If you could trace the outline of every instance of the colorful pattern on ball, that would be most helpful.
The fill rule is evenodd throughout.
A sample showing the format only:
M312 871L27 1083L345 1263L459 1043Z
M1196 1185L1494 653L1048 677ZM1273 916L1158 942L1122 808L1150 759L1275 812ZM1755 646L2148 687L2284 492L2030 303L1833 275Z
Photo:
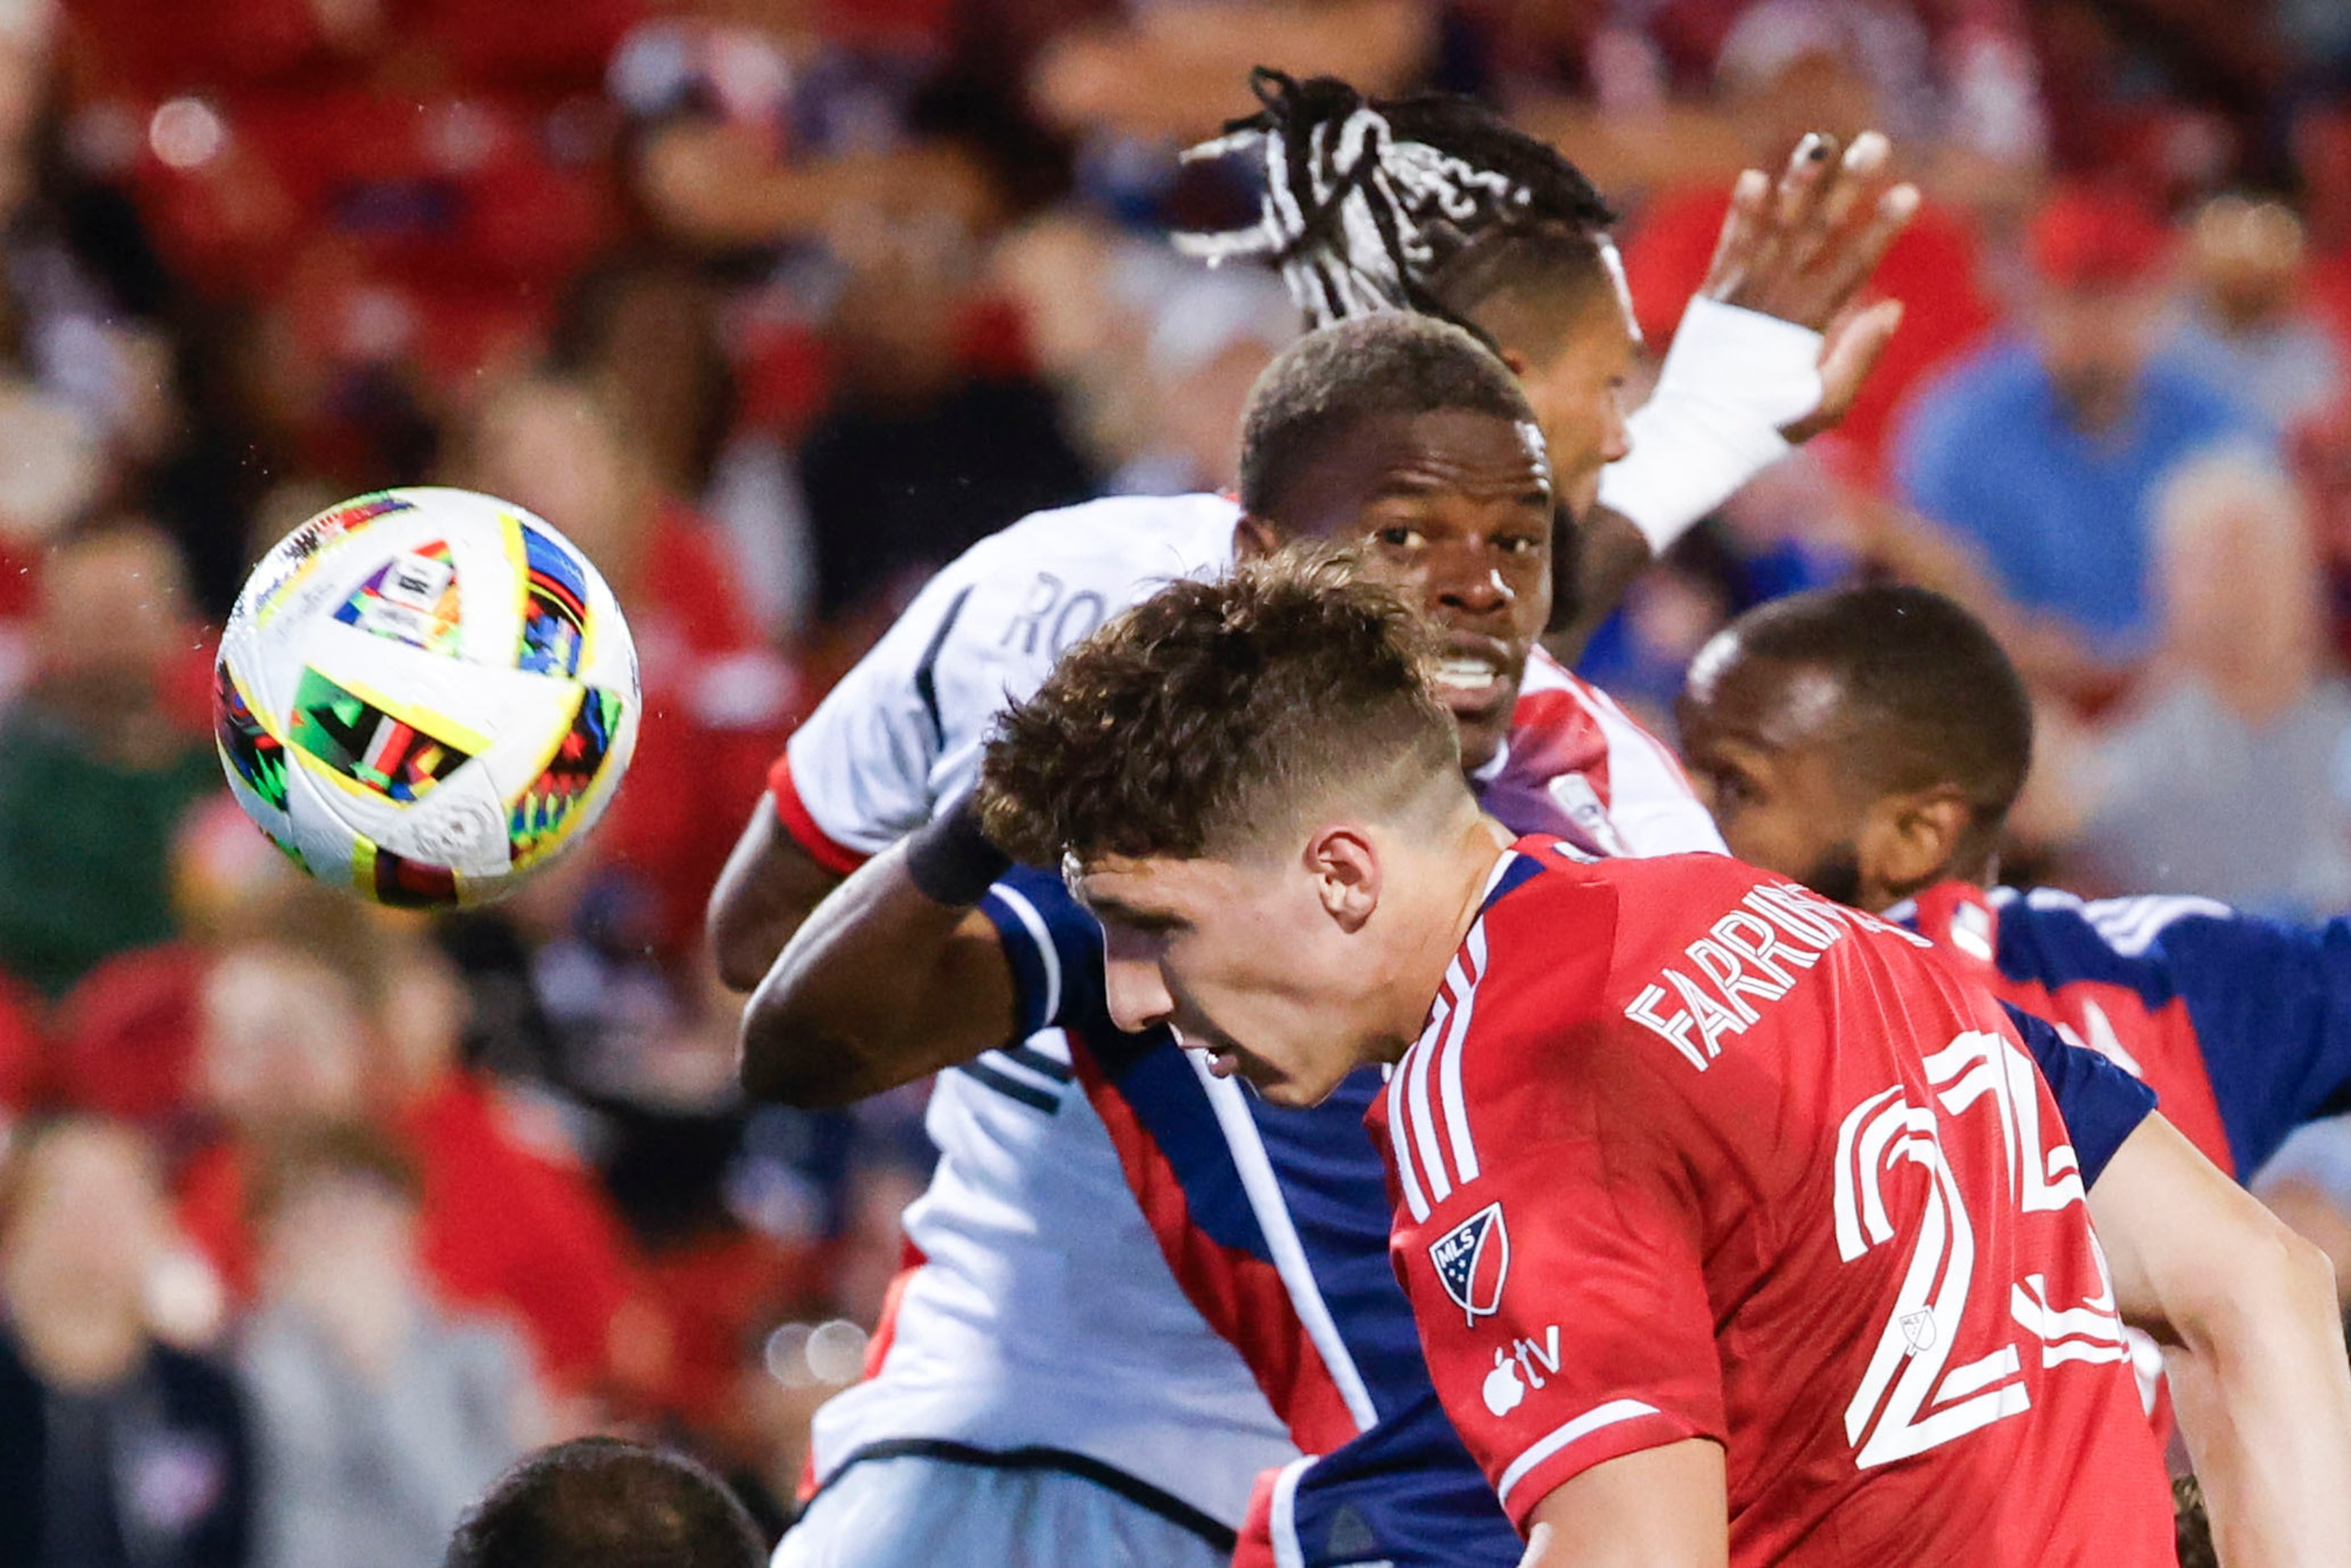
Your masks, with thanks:
M473 753L455 738L434 735L414 719L395 716L381 704L350 691L314 669L307 669L297 693L289 737L292 744L324 765L330 772L398 803L412 803L423 798L435 784L472 758Z
M453 657L461 654L459 584L450 549L445 541L435 540L396 557L381 568L335 612L335 620L408 645Z
M360 838L354 844L353 862L354 884L360 892L388 906L404 908L444 908L458 902L457 882L452 870L403 857Z
M622 714L622 700L614 693L584 687L572 723L550 760L531 785L515 800L510 817L509 836L513 864L521 870L559 845L569 830L575 810L588 796L608 757Z
M215 747L235 799L277 847L317 878L377 904L432 909L480 904L502 896L579 844L611 801L633 752L643 708L636 657L627 622L595 565L549 522L497 497L451 488L412 487L362 496L329 509L296 529L255 568L223 628L213 694Z
M573 556L541 532L525 524L521 528L527 570L522 641L517 667L528 672L576 675L583 655L587 621L587 584Z
M241 780L272 808L282 812L287 809L287 758L281 742L261 724L225 663L215 667L214 708L215 740L222 755Z
M253 607L256 619L266 624L287 601L293 589L306 580L317 566L329 542L379 517L413 508L413 502L388 492L361 497L316 516L293 532L271 553L293 559L298 564L257 599Z

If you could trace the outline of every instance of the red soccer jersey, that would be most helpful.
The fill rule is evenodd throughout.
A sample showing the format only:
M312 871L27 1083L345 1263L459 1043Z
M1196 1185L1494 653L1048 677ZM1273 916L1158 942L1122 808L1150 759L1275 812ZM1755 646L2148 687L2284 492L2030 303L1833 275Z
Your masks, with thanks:
M2110 1286L2089 1228L2077 1162L2053 1100L2001 1006L1917 936L1719 856L1574 863L1552 839L1522 839L1455 960L1428 1024L1368 1119L1389 1160L1396 1212L1392 1250L1447 1411L1520 1531L1549 1491L1610 1458L1698 1436L1725 1447L1733 1564L2173 1564L2170 1493L2133 1384Z

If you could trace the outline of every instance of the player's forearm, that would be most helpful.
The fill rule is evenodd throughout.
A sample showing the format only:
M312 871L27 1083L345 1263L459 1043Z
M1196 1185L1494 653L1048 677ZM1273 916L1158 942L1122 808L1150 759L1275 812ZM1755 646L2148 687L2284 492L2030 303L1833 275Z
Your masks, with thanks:
M2351 1377L2328 1260L2205 1159L2160 1113L2150 1115L2124 1141L2087 1195L2093 1220L2109 1261L2116 1305L2124 1317L2158 1336L2177 1363L2179 1422L2201 1479L2223 1562L2241 1566L2351 1563Z
M772 806L764 799L758 803L713 889L705 917L706 936L721 978L733 990L748 992L758 986L795 930L841 881L840 874L818 863L780 827Z
M1014 1030L1012 981L990 926L968 906L943 904L918 890L905 871L906 846L901 844L850 876L799 925L759 985L743 1018L739 1068L743 1087L754 1098L808 1107L838 1106L904 1084L1008 1040Z
M2231 1289L2219 1300L2175 1312L2172 1327L2179 1343L2168 1358L2181 1428L2206 1495L2220 1561L2233 1568L2265 1568L2351 1563L2351 1387L2331 1265L2319 1249L2281 1228L2232 1260Z

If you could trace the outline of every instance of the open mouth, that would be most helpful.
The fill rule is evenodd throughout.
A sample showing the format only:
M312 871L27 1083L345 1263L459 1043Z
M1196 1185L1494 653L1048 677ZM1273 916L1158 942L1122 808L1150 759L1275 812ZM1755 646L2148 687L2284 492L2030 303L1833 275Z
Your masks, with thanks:
M1434 680L1445 691L1474 695L1489 695L1502 681L1502 672L1495 662L1481 656L1455 653L1439 660L1433 668Z
M1448 645L1430 668L1437 696L1458 714L1482 714L1498 706L1512 689L1510 648L1496 639L1457 632L1448 641Z

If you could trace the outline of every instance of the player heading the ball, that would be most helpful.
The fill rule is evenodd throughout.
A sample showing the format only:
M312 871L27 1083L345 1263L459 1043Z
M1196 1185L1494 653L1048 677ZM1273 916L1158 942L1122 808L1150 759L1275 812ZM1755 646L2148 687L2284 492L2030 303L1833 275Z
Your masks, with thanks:
M2123 1321L2146 1322L2197 1357L2229 1411L2202 1449L2217 1525L2261 1562L2351 1562L2324 1497L2351 1462L2351 1384L2339 1328L2303 1309L2321 1284L2310 1257L2152 1112L2153 1095L2100 1057L2064 1047L1916 935L1719 855L1589 862L1547 836L1512 839L1480 811L1462 779L1454 727L1430 688L1431 634L1400 601L1329 554L1288 555L1162 591L1071 653L988 747L980 804L988 835L1030 863L1058 863L1103 926L1110 1011L1127 1030L1165 1024L1275 1103L1313 1104L1366 1061L1395 1064L1368 1117L1392 1172L1394 1252L1445 1408L1543 1568L1598 1563L2171 1564L2171 1497L2131 1374ZM2067 1082L2070 1127L2034 1061Z

